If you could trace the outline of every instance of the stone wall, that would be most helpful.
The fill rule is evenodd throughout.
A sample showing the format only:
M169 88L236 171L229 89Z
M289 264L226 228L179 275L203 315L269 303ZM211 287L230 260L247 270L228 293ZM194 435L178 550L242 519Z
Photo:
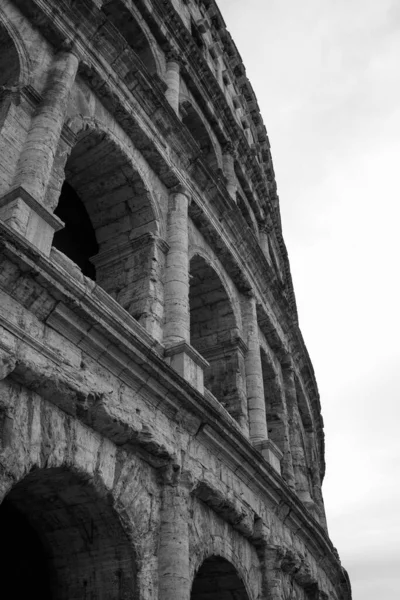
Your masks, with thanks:
M0 525L5 539L0 556L4 587L12 586L17 599L32 594L48 599L109 598L151 600L278 600L351 599L348 578L328 537L321 488L324 472L324 442L317 385L298 325L288 260L281 232L279 206L267 134L241 60L214 2L91 0L74 3L49 0L4 0L0 10L0 495Z

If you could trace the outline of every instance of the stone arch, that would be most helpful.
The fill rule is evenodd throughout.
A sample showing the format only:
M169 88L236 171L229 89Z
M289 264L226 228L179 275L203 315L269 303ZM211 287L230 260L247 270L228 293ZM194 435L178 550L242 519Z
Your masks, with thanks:
M72 470L63 468L47 468L32 470L10 490L0 506L0 520L2 532L2 547L5 551L2 556L3 584L7 589L7 578L11 576L10 589L14 588L13 598L22 600L27 594L47 600L82 599L94 596L107 599L136 598L136 563L134 550L130 539L112 503L111 497L93 481ZM16 530L21 537L15 542Z
M17 28L0 7L0 92L3 86L10 87L17 86L21 87L30 84L31 66L28 52L22 37Z
M261 359L263 380L266 414L268 434L269 439L278 447L281 452L285 454L287 446L287 429L285 421L286 417L284 406L284 400L282 384L279 374L274 365L266 349L260 346Z
M224 558L218 555L213 555L205 560L197 572L193 581L190 600L220 600L222 597L225 600L249 600L250 596L247 592L245 584L232 564Z
M84 274L91 276L107 292L157 337L161 334L161 311L163 291L160 283L154 286L154 279L161 280L154 276L154 269L161 269L162 259L157 241L159 236L160 219L158 207L151 194L144 178L133 163L129 151L114 134L92 120L80 121L75 143L69 148L62 140L46 202L52 206L57 205L54 212L66 223L66 227L54 236L53 246L81 267L86 264ZM78 207L82 218L76 223L74 206ZM95 255L89 256L88 250L93 251Z
M251 230L257 238L258 232L258 228L256 220L253 212L248 202L246 197L237 191L236 196L237 205L250 230Z
M200 243L204 240L195 239L192 229L189 229L189 241L190 245L189 252L189 261L196 255L202 258L207 263L212 266L212 268L216 273L222 284L230 301L235 319L235 324L238 330L238 332L242 330L242 320L239 302L235 301L234 292L235 294L234 286L227 276L219 261L215 257L212 252L205 243Z
M10 188L26 131L21 125L24 121L20 114L21 110L19 106L19 91L27 83L30 72L28 54L17 29L0 8L0 154L7 158L0 163L0 196Z
M190 282L189 297L190 319L190 344L208 361L209 365L204 372L204 382L205 386L240 424L244 426L246 417L246 405L244 355L234 310L232 300L216 270L201 254L197 253L190 258Z
M102 9L109 19L123 36L127 41L129 45L140 59L150 74L157 74L161 76L163 70L160 59L158 55L157 43L152 36L145 22L134 6L130 5L129 9L120 2L112 1L104 5Z
M189 99L183 96L180 99L180 112L182 121L198 145L201 151L203 157L208 166L215 171L222 167L216 145L209 127L204 118Z

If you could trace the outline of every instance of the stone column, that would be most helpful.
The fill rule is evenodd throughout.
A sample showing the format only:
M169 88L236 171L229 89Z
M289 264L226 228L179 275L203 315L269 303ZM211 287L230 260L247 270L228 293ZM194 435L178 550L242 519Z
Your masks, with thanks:
M169 250L166 259L166 263L164 283L165 320L164 331L164 342L166 349L165 355L168 362L177 372L202 393L204 392L204 370L209 364L190 344L189 280L189 255L188 216L189 194L185 188L181 187L170 195L169 201L167 225L167 233Z
M253 444L263 442L268 439L264 390L262 368L259 339L255 297L254 295L243 298L242 303L242 312L245 335L245 341L248 347L245 362L247 395L248 401L249 426L250 439Z
M179 105L180 83L180 65L178 57L171 53L168 57L166 68L166 76L165 80L167 85L167 89L165 94L168 101L178 116L179 114Z
M55 55L48 77L48 83L41 101L32 119L29 131L18 164L12 190L0 199L0 217L45 253L49 255L54 232L62 227L61 221L52 214L44 205L44 201L62 128L64 123L69 96L74 82L78 67L79 61L76 55L69 51L63 50Z
M188 525L189 515L188 510L190 483L190 479L183 474L178 472L176 476L166 473L164 477L160 522L160 539L158 555L159 577L159 600L189 600L191 586L189 564L189 536Z
M271 259L269 247L269 236L270 228L268 224L264 223L259 229L260 233L260 245L263 252L266 258L271 265Z
M226 144L223 150L223 171L226 178L227 183L226 184L228 193L229 193L236 203L237 182L236 178L234 166L234 162L235 158L234 153L234 149L232 144Z
M79 61L76 55L69 51L60 51L54 58L48 77L48 84L45 90L43 99L33 118L26 142L19 161L15 182L17 186L23 186L38 202L43 202L50 177L54 159L65 118L68 101L78 68Z
M190 337L189 292L189 261L188 214L189 194L185 188L181 187L170 195L169 201L167 227L167 240L169 248L166 260L165 279L165 317L164 340L166 346L172 346L181 342L189 343Z

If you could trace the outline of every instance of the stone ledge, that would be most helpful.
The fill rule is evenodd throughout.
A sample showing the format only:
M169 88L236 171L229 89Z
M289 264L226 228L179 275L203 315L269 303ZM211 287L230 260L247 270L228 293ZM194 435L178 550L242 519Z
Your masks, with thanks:
M283 453L281 451L272 440L268 439L264 441L257 442L254 446L262 455L273 468L281 475L281 461L283 457Z

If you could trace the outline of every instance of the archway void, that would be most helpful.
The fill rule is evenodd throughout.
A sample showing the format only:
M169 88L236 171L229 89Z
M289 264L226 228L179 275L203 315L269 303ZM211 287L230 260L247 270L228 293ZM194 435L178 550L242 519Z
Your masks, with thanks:
M0 93L3 86L7 88L18 85L20 74L20 64L17 50L12 39L4 26L0 22Z
M93 487L68 471L56 469L34 471L14 487L0 506L0 529L1 533L0 560L2 575L2 590L9 590L9 597L15 600L25 600L29 597L44 600L86 600L93 597L102 600L135 600L135 562L132 547L127 536L107 498L99 496Z
M209 362L210 366L204 371L204 385L224 405L234 418L239 420L242 412L243 398L244 366L242 358L238 349L236 331L236 322L232 306L224 286L214 269L200 255L195 255L190 262L190 289L189 294L190 316L190 341L192 346Z
M218 556L213 556L205 560L194 578L191 595L191 600L249 600L244 584L233 565L225 559Z
M106 3L103 7L104 12L117 29L120 34L124 36L130 46L141 60L151 74L157 74L157 64L148 39L143 30L135 18L131 11L126 8L123 3L118 0L112 0Z
M149 243L154 243L153 237L148 235L157 232L157 224L149 195L141 179L127 156L112 139L98 129L90 129L81 134L65 165L65 179L55 213L66 223L65 229L54 236L54 246L64 253L80 267L84 274L94 278L95 269L97 283L110 294L136 318L140 318L143 300L143 288L150 275L151 261L147 259L150 252ZM142 243L134 243L140 237Z
M89 259L98 253L99 248L97 242L95 232L86 209L81 199L69 183L65 181L62 187L58 205L54 212L64 223L66 227L55 233L53 240L53 246L67 256L76 264L81 268L83 274L94 280L96 280L95 267Z
M206 162L210 168L217 170L219 166L217 156L209 133L206 127L198 113L188 101L184 101L181 105L182 122L187 128L192 136L199 146L203 156Z
M263 379L266 413L268 432L268 436L284 454L285 451L285 445L287 433L285 429L283 401L281 387L278 377L265 350L261 348L261 358Z

